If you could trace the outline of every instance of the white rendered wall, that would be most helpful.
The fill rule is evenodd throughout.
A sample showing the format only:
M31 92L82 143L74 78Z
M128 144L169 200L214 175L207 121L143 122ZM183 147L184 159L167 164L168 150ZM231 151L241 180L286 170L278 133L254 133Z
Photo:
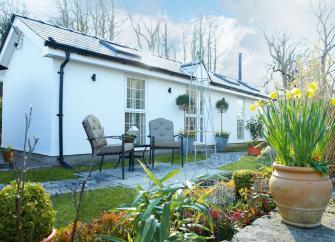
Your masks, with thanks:
M146 116L146 131L148 135L148 122L153 119L163 117L173 121L176 134L183 126L183 114L174 103L177 96L185 93L188 85L159 79L142 75L130 74L108 68L81 63L77 61L71 60L65 68L64 83L64 155L83 154L90 153L91 150L81 123L85 116L89 114L94 114L99 118L104 128L106 135L120 135L124 132L124 128L126 105L126 83L127 77L136 77L145 80L145 86L146 106L145 110ZM220 115L215 108L215 102L223 97L228 101L230 106L227 112L223 114L223 129L231 133L229 143L244 142L249 141L249 133L245 131L245 140L237 140L236 127L236 95L215 91L212 92L213 117L216 131L220 131ZM54 156L58 155L58 119L56 115L58 112L58 76L57 72L63 60L55 58L53 67L52 108L52 152L49 154ZM240 97L245 100L245 121L251 117L248 106L252 101L245 97ZM96 80L94 83L91 79L92 74L96 74ZM172 93L168 93L170 86Z
M33 115L31 124L30 135L39 136L40 139L36 148L35 153L47 155L51 153L51 124L52 120L51 113L51 101L50 97L52 93L51 85L52 81L52 58L47 58L42 56L42 46L37 46L26 34L23 39L23 47L19 50L15 49L12 57L9 63L8 68L4 73L3 77L4 83L3 99L2 146L11 145L14 149L23 150L25 123L25 118L24 114L29 111L31 105L33 108Z

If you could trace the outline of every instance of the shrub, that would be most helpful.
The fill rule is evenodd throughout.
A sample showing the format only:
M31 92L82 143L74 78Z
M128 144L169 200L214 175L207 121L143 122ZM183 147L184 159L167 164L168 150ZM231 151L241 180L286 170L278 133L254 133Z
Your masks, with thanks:
M232 180L234 181L235 185L235 190L237 194L239 194L239 190L243 188L248 188L248 189L252 186L253 182L252 179L256 171L252 170L238 170L233 173Z
M247 121L246 129L250 132L251 137L253 141L255 141L260 138L262 137L263 130L263 126L262 122L258 119L251 119Z
M102 234L108 236L112 236L117 237L124 240L128 240L128 234L130 237L134 237L133 227L130 220L126 217L124 212L109 211L101 213L99 217L95 219L90 223L79 223L77 226L77 232L76 241L82 241L91 242L104 241L97 238L97 235ZM56 242L70 242L73 224L69 224L68 226L58 231Z
M32 183L26 183L22 198L21 220L23 237L25 242L35 242L47 237L52 231L54 227L55 215L55 211L53 210L49 195L40 184ZM19 241L16 229L16 212L15 205L17 186L15 182L7 186L0 191L0 238L4 241Z

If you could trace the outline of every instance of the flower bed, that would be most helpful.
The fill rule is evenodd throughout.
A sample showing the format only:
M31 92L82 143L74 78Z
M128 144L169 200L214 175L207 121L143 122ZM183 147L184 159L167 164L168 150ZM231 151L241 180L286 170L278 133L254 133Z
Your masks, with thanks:
M208 184L202 178L200 182L187 182L182 185L163 186L163 182L174 175L172 174L160 180L150 172L150 176L155 184L147 191L140 189L133 203L124 209L105 212L90 223L81 223L77 232L77 241L117 241L129 241L129 238L136 240L140 237L146 241L159 241L163 238L170 240L201 240L216 241L229 240L241 228L251 223L257 218L272 211L275 205L269 192L268 182L270 171L267 169L262 171L238 171L233 174L232 180L228 181L222 180L218 177L214 178L208 178ZM69 241L72 230L71 224L59 231L56 241L61 242Z

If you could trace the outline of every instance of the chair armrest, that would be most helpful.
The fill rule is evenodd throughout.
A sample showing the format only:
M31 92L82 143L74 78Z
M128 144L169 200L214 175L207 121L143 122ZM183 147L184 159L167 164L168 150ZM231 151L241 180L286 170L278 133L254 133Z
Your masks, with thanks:
M88 140L96 140L104 138L108 139L106 138L113 139L118 139L122 140L125 138L122 136L102 136L100 137L88 138Z

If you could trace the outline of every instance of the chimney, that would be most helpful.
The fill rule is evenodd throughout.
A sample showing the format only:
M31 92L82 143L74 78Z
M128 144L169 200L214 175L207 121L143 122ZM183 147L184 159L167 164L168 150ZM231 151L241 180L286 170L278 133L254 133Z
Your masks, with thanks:
M238 58L238 81L242 81L242 53L239 53Z

